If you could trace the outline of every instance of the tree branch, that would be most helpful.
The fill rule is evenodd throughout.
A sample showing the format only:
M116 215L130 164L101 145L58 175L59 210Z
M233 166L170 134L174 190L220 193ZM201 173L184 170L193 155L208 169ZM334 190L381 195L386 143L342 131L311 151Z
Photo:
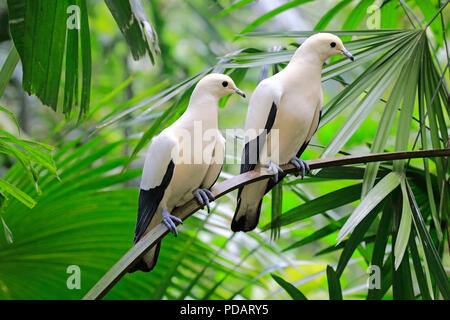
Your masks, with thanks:
M127 272L130 266L140 259L143 255L160 241L168 232L168 228L161 223L149 232L124 255L91 289L82 299L89 300L100 299L106 295L109 291ZM450 149L439 149L437 150L430 150L373 154L357 156L345 156L328 159L318 159L306 161L309 165L311 169L315 169L373 162L418 158L442 157L446 157L450 156ZM262 168L239 175L213 186L211 190L216 199L242 186L261 180L265 179L271 176L270 172L266 169ZM183 220L185 220L202 207L193 199L175 211L174 214ZM291 164L281 166L285 173L295 173L299 171Z

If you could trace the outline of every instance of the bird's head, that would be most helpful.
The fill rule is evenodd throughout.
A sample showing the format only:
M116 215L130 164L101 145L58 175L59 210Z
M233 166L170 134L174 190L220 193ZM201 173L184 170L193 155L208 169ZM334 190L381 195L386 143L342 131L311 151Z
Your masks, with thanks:
M244 92L237 88L233 80L227 75L214 73L208 75L201 79L197 85L197 87L206 90L211 93L218 98L220 98L226 95L236 93L245 98L246 96Z
M354 56L345 48L343 43L341 39L335 35L328 33L318 33L308 38L300 47L307 48L315 52L320 58L324 62L333 56L339 55L343 55L350 59L351 61L355 60Z

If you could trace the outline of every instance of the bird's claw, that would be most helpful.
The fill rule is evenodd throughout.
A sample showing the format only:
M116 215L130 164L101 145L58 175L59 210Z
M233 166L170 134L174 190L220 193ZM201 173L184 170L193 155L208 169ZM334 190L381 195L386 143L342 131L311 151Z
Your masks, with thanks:
M210 190L206 189L201 189L199 188L193 192L193 194L197 201L200 205L204 206L206 205L208 213L210 213L210 201L214 201L215 199L214 195L213 194Z
M165 226L169 229L169 231L173 233L176 238L178 234L176 226L174 222L179 223L177 224L182 224L182 220L177 217L172 215L167 212L167 210L163 209L163 217L162 221Z
M270 161L268 161L265 165L266 168L273 172L273 176L271 179L276 183L278 183L279 174L283 174L284 172L279 166L274 163Z
M302 175L302 179L304 178L305 174L310 172L310 168L307 162L304 161L296 157L293 157L290 161L299 171L301 170ZM295 176L298 176L299 174L300 173L296 173Z

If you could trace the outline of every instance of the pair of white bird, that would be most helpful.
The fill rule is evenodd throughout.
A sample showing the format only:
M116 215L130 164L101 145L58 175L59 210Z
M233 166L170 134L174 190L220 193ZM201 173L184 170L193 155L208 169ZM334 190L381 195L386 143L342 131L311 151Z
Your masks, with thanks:
M251 231L257 226L263 197L284 175L279 165L293 163L302 173L302 178L309 168L305 161L299 159L318 127L323 102L321 82L322 67L325 61L334 55L344 55L353 61L354 57L346 50L342 42L337 36L326 33L319 33L308 38L297 50L288 65L280 72L264 80L258 85L250 99L245 129L264 130L264 134L251 141L246 141L242 158L241 173L263 166L271 169L274 174L273 179L267 179L239 188L236 211L231 226L232 231ZM195 197L200 204L209 207L209 202L214 200L214 196L209 190L216 181L221 171L225 147L225 140L218 129L218 103L220 98L234 92L245 98L245 94L237 88L230 76L220 74L210 74L198 82L191 96L188 107L183 115L174 123L152 139L145 161L140 188L138 215L134 239L135 244L144 235L162 221L173 234L177 235L176 224L183 222L170 212ZM181 163L176 155L194 153L194 143L184 143L185 133L195 136L195 122L201 123L201 130L213 132L213 141L202 150L212 161L197 163L186 161ZM161 243L157 243L130 271L142 270L147 272L153 269L156 263ZM270 139L270 131L277 129L279 134L278 157L276 162L269 156L260 156L260 151ZM255 150L257 163L250 163L249 159L256 159L250 150Z

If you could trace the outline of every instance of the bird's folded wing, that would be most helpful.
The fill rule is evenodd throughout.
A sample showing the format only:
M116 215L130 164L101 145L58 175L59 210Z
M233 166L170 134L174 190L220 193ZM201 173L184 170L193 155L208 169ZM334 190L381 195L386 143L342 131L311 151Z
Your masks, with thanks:
M271 130L275 120L278 108L280 103L281 91L275 83L266 79L259 84L252 95L249 105L245 127L245 143L241 163L241 173L249 171L255 168L255 166L259 159L259 154L263 147L266 141L265 137Z
M219 176L222 169L225 155L225 138L220 134L217 136L211 161L207 172L201 186L204 188L210 189L214 184L217 180Z
M265 129L266 125L268 122L271 111L274 103L278 109L281 95L281 89L279 89L277 85L268 78L268 79L262 81L257 87L253 93L249 102L245 126L245 130L254 129Z

